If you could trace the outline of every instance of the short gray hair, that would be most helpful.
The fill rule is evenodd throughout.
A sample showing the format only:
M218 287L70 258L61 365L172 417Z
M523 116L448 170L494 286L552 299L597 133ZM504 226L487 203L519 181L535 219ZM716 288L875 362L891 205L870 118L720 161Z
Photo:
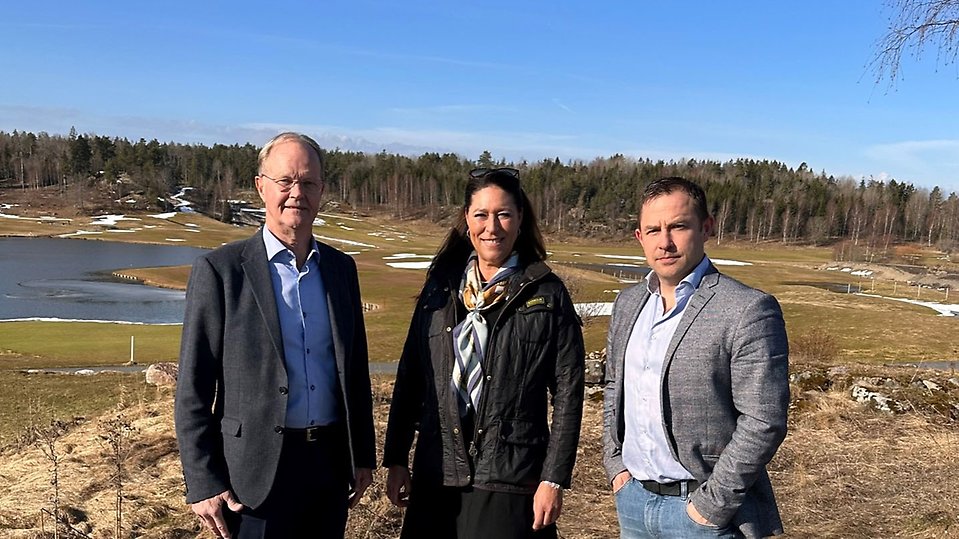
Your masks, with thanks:
M294 132L284 132L275 136L265 143L258 154L258 171L262 168L262 164L268 157L274 146L280 142L291 141L297 141L313 149L317 154L320 164L320 172L323 176L325 169L323 151L315 140L305 134Z

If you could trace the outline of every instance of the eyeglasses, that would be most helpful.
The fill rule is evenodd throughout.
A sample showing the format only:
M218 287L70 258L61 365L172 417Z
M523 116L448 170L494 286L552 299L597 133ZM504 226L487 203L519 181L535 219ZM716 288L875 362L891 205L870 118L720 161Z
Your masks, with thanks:
M302 191L307 192L316 192L321 188L322 182L310 179L306 180L295 180L285 177L276 179L260 172L259 176L266 178L276 183L282 192L289 192L295 184L299 184Z
M470 178L478 179L493 174L505 174L517 179L519 178L519 169L508 167L493 168L483 167L473 169L469 172Z

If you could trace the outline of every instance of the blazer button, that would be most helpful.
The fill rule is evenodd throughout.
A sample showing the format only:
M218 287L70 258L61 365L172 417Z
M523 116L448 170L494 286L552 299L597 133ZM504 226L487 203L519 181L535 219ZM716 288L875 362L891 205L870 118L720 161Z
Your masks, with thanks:
M477 434L481 435L483 434L483 430L481 427L479 430L478 428Z
M446 332L451 332L452 328L448 326L448 327L445 328Z
M486 378L487 381L491 381L492 378L491 375L487 375Z
M454 434L459 434L460 430L459 428L454 428L453 431Z
M289 394L288 393L288 388L283 386L280 386L279 389L279 393L283 395Z
M279 434L283 432L283 427L281 426L275 426L274 431Z

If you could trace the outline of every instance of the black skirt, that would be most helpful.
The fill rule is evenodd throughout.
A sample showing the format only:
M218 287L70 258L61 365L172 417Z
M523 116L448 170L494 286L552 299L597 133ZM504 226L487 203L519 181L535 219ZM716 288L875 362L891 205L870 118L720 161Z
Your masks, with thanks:
M556 539L557 529L555 524L534 532L532 528L533 518L533 494L521 494L491 491L470 487L462 488L413 485L402 528L401 539L416 539L430 537L445 539Z

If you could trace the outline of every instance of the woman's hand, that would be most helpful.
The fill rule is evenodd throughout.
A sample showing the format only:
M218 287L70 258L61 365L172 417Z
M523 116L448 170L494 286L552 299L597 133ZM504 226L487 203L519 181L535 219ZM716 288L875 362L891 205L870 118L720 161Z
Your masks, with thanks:
M554 523L559 519L562 509L562 489L551 486L545 482L541 482L534 495L533 504L534 513L533 530L539 530Z
M400 465L393 465L388 468L388 473L386 489L389 500L397 507L407 507L409 504L409 496L411 488L411 476L408 468Z

